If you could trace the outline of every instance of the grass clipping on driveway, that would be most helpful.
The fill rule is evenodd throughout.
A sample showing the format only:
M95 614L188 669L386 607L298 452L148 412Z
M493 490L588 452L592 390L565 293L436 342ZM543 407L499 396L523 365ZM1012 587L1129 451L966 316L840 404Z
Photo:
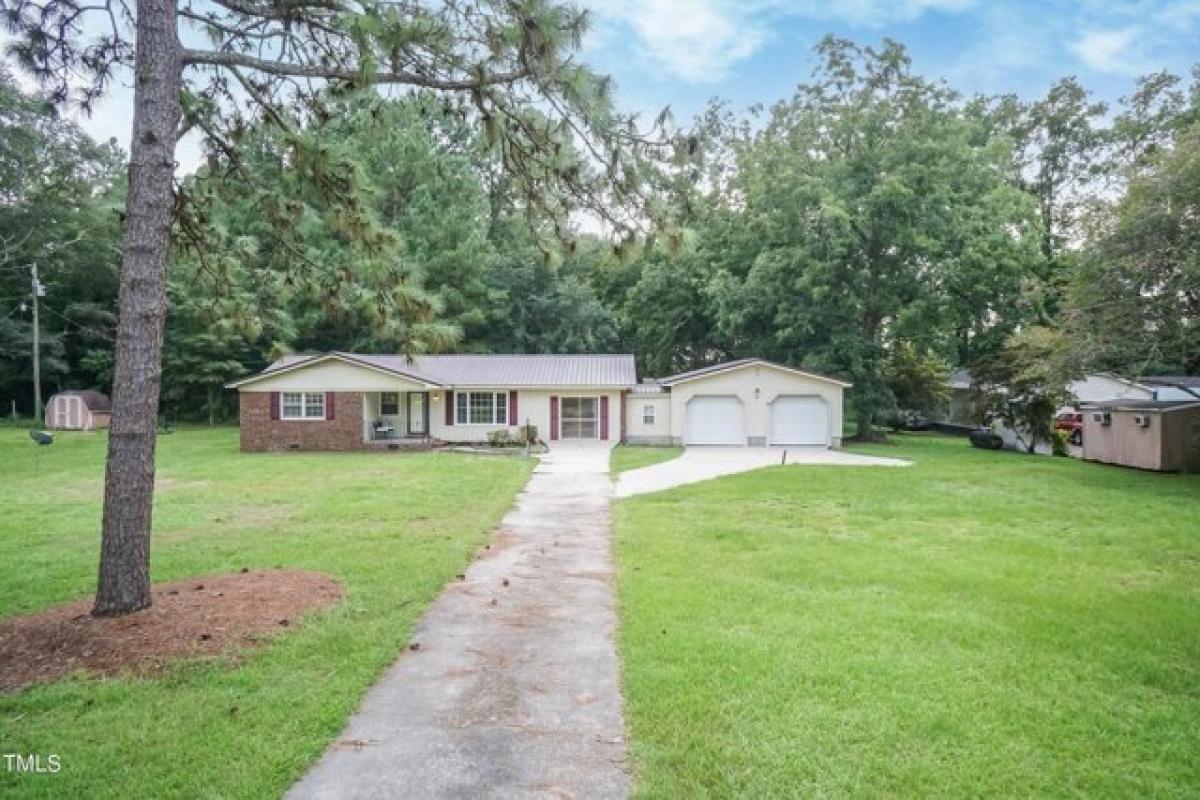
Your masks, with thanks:
M869 453L911 458L908 469L783 466L618 502L615 510L621 623L619 636L636 791L642 797L906 796L1113 796L1196 797L1200 787L1200 476L1159 475L1069 460L973 450L963 439L903 435L900 446L861 448Z
M431 600L474 557L526 481L533 462L517 458L492 459L450 454L240 454L237 429L185 429L160 438L152 549L153 581L209 583L202 575L302 571L326 574L344 589L343 599L328 609L280 630L261 646L241 649L238 657L179 660L149 674L96 679L78 675L0 695L0 749L7 753L59 755L62 767L57 774L0 773L0 797L278 797L339 734L367 688L404 650L414 625ZM61 433L42 455L40 474L34 474L34 448L24 430L0 430L0 621L92 596L95 588L105 439L102 433Z
M151 608L119 617L90 617L91 598L32 614L0 620L0 691L16 689L31 683L56 680L78 669L94 676L110 676L124 673L153 674L184 658L211 657L262 644L299 621L310 612L332 606L342 595L341 588L329 577L315 572L292 569L210 576L155 585Z

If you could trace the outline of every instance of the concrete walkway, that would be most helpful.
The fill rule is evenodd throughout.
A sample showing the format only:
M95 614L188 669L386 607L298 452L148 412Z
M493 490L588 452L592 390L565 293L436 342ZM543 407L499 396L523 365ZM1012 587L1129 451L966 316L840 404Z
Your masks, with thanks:
M294 798L621 798L627 794L623 719L614 640L615 618L610 551L608 449L607 445L557 446L545 457L482 557L472 564L462 580L447 588L422 619L413 637L420 649L406 652L373 688L336 743L287 796Z
M817 447L747 447L725 446L689 446L679 458L622 473L616 482L615 495L621 497L650 493L718 477L782 464L817 464L869 466L909 466L911 462L901 459L870 456Z

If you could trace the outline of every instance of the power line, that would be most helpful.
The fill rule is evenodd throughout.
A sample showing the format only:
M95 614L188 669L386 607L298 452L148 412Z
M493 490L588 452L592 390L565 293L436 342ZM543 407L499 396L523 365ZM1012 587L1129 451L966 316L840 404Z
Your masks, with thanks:
M81 331L85 332L105 341L114 341L113 337L101 328L87 325L72 319L57 311L43 302L41 308L49 312L70 325L74 326Z

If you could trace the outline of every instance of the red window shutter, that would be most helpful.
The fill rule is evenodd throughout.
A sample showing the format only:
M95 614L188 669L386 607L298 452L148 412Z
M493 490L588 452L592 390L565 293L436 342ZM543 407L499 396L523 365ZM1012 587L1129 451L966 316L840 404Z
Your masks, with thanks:
M608 440L609 436L609 397L606 395L600 397L600 440Z
M448 390L445 394L446 405L445 406L445 417L444 421L446 426L453 426L455 418L455 395L452 390Z
M331 421L335 419L335 392L325 392L325 419Z
M509 425L521 425L518 415L518 394L516 390L510 390L508 398L509 408L508 421Z
M280 420L280 392L270 392L269 402L270 404L270 420Z
M550 440L556 440L559 438L559 399L556 395L549 398L550 406Z

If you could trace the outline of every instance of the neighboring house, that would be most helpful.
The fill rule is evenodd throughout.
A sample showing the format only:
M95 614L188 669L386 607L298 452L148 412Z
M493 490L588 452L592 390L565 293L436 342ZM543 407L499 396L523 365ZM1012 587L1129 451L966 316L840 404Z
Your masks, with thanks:
M932 421L954 427L976 427L979 423L978 415L974 398L972 394L972 376L968 371L960 369L950 373L946 383L947 399L942 408L929 410Z
M69 390L54 394L46 404L44 415L46 427L54 429L79 430L89 430L108 427L111 419L111 403L108 396L98 391L88 390Z
M1187 400L1121 400L1083 404L1084 416L1083 459L1159 471L1200 471L1200 399Z
M1122 400L1138 401L1155 399L1157 391L1153 387L1119 377L1111 373L1093 373L1068 383L1066 389L1075 399L1075 404L1063 407L1060 412L1074 410L1078 404ZM965 370L957 370L949 376L947 383L949 399L945 407L939 412L934 414L935 421L945 423L955 428L979 426L980 422L975 402L972 374ZM994 423L991 429L1003 439L1005 449L1025 451L1024 437L1005 425ZM1035 452L1048 455L1053 451L1049 443L1039 443Z
M1152 400L1157 398L1156 388L1148 385L1149 379L1145 379L1141 382L1133 381L1105 372L1089 374L1080 379L1069 382L1066 387L1078 404L1116 400ZM957 425L978 425L979 421L972 392L973 378L968 371L959 369L950 374L946 384L949 394L949 399L945 407L934 415L935 419ZM1073 405L1062 410L1071 410Z
M533 424L542 440L619 440L639 443L841 445L842 395L848 383L756 359L745 359L639 384L632 355L439 355L429 356L365 355L334 353L285 357L257 375L229 384L240 393L241 442L243 450L348 450L486 441L489 433Z

